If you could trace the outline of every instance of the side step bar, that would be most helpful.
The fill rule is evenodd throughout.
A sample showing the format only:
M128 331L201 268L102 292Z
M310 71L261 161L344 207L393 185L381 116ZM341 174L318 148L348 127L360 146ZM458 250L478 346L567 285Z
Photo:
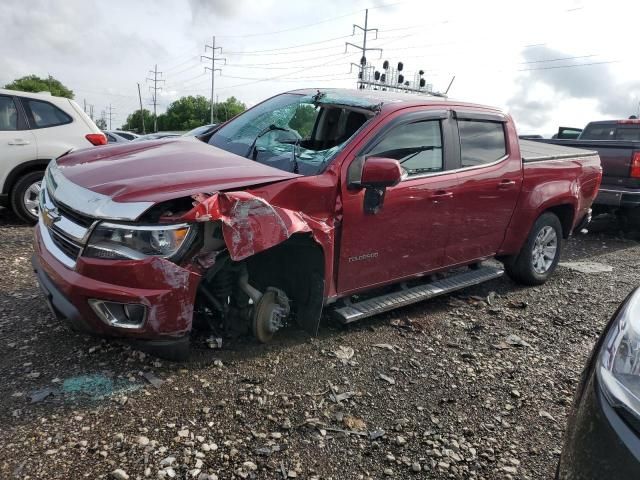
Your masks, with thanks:
M399 291L386 294L354 303L347 301L345 305L334 309L333 312L339 321L346 324L391 310L418 302L501 277L504 273L503 269L491 266L486 266L475 270L471 270L458 274L452 275L446 278L425 284L403 289Z

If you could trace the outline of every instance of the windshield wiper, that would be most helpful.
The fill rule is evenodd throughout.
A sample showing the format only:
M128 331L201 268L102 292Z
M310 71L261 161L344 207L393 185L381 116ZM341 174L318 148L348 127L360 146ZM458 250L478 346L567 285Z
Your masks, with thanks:
M299 167L297 158L297 154L296 150L300 144L301 139L297 139L296 142L292 144L292 157L293 173L298 174L299 172Z
M250 146L248 151L246 157L250 159L253 155L256 148L257 141L263 136L268 133L274 131L288 131L290 130L283 127L280 127L274 124L270 124L270 125L261 130L254 140ZM255 158L252 159L255 160Z
M439 149L442 147L438 146L424 146L420 147L414 152L403 159L398 163L402 164L413 158L419 154L425 151L436 150L434 149Z

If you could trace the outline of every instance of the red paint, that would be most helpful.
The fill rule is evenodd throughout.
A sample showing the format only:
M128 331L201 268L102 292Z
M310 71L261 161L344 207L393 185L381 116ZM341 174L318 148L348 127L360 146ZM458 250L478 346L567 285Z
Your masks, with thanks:
M89 299L100 299L126 303L140 303L148 306L148 319L142 329L128 330L123 334L134 338L155 339L180 336L190 331L196 290L200 280L200 275L160 258L151 258L140 261L113 261L79 257L75 271L67 269L45 249L37 227L35 233L34 250L39 259L41 267L57 287L78 310L89 328L97 333L104 335L123 335L101 321L88 304Z
M506 129L508 144L506 159L492 165L406 179L396 184L399 162L369 157L362 182L388 180L383 206L376 214L367 214L363 208L365 189L348 187L348 169L365 145L392 120L412 112L466 108L480 112L499 113L496 109L423 97L399 97L403 101L385 102L381 110L337 155L324 172L316 176L304 177L268 167L191 139L144 142L73 152L58 161L64 175L72 182L122 202L156 202L185 197L194 198L194 207L178 219L195 223L222 220L224 240L233 259L238 261L281 243L295 233L308 234L320 245L325 257L325 300L474 262L495 255L517 254L537 217L547 209L566 204L573 213L572 222L574 226L584 217L596 194L602 173L597 157L522 163L516 132L511 118L507 118ZM199 275L194 265L184 268L164 260L114 261L79 258L75 272L62 266L44 250L36 234L36 252L47 273L99 333L109 333L105 325L97 319L86 303L87 298L140 301L155 309L157 322L138 331L123 334L153 338L188 332Z
M389 187L397 185L400 181L402 176L402 170L398 161L393 159L374 157L370 157L366 159L363 167L361 185L367 187Z

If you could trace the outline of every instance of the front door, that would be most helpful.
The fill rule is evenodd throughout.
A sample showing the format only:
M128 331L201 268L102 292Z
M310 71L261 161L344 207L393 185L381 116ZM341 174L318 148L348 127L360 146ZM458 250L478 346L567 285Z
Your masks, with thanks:
M343 215L338 272L338 294L349 293L436 270L443 265L445 248L449 233L449 223L457 188L456 173L449 172L449 152L450 134L448 111L422 111L399 114L371 135L372 139L351 163L342 193ZM382 207L374 213L366 213L364 206L365 190L348 187L357 177L364 159L372 156L397 159L403 169L403 180L397 185L386 189Z

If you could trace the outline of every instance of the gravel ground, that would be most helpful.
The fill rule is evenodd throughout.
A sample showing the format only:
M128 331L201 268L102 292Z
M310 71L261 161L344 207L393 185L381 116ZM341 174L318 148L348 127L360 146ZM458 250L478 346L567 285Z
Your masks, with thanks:
M260 346L247 339L226 342L222 350L211 350L200 340L190 361L179 365L161 361L123 345L72 333L48 313L30 269L31 231L0 210L0 272L0 478L51 479L106 478L175 478L179 479L286 478L359 479L398 478L551 479L561 447L563 431L576 383L587 355L609 316L632 288L639 284L640 244L608 228L572 239L564 253L564 261L594 261L613 267L611 272L585 274L562 266L546 286L522 289L506 278L367 320L346 330L326 319L318 338L310 339L293 330L282 333L270 346Z

